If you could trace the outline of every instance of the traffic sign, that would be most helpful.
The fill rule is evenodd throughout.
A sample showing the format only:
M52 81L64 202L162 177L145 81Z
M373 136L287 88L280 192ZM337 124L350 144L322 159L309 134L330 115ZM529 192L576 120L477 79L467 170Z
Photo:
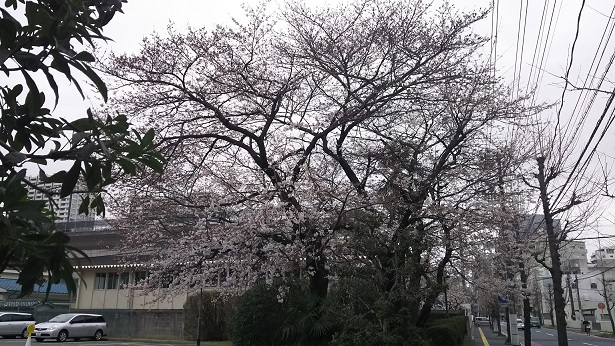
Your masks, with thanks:
M598 308L602 310L606 308L604 307L606 307L604 303L600 302L599 304L598 302Z

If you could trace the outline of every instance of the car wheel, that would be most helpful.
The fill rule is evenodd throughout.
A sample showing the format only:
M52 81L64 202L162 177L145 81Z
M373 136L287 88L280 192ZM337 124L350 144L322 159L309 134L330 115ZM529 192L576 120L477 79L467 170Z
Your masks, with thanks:
M27 328L24 328L24 329L21 334L21 338L24 339L26 339L28 337L28 333Z
M68 332L65 330L61 330L58 335L57 340L57 341L62 342L66 341L68 337Z
M98 341L102 340L103 336L103 334L102 330L97 330L94 335L94 340Z
M43 342L44 340L44 338L36 338L34 339L38 342Z

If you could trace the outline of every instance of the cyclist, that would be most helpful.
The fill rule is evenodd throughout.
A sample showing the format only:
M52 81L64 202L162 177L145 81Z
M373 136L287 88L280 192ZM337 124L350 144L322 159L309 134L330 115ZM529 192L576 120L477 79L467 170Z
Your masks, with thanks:
M591 331L590 321L589 323L589 321L585 319L582 323L583 327L583 329L587 335L590 335Z

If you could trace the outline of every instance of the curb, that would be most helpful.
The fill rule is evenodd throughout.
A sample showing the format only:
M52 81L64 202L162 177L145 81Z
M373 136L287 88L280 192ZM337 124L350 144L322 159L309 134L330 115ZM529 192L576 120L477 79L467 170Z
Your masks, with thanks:
M187 345L191 345L195 343L195 341L178 340L168 339L165 340L161 339L154 339L132 338L117 338L113 337L115 338L104 338L103 340L109 341L124 342L144 342L156 344L168 344Z

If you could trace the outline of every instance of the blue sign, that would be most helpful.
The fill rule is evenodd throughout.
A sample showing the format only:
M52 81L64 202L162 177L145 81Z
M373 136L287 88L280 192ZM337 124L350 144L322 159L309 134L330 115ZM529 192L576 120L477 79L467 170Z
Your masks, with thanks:
M508 302L508 297L506 296L498 295L497 299L498 299L499 302L503 304L507 304Z

